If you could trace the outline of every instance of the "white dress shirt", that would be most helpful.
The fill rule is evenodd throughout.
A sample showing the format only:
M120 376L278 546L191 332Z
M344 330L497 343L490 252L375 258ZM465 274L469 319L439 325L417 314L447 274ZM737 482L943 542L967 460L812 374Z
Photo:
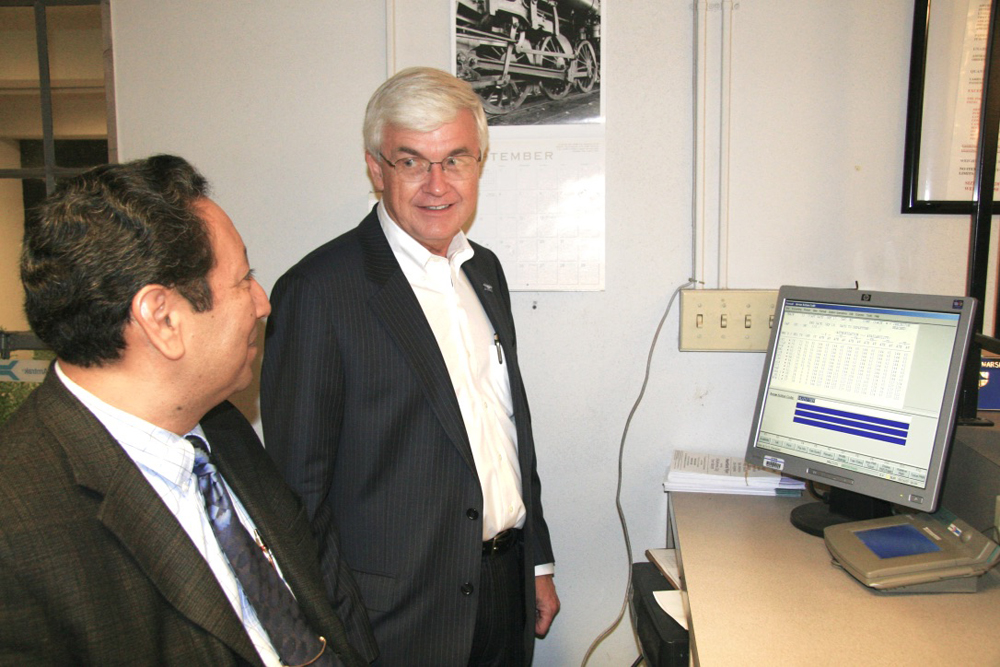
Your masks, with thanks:
M280 659L239 584L213 532L193 468L194 464L193 446L186 439L109 405L69 379L56 361L55 370L67 389L85 405L119 443L176 518L208 565L247 632L262 660L269 667L280 667ZM255 526L234 492L226 485L240 521L252 535L256 534ZM199 437L211 446L201 427L197 425L190 433Z
M523 527L525 518L510 382L503 356L502 344L461 266L473 256L474 250L461 231L453 239L445 257L433 254L397 226L380 203L378 209L380 223L391 248L415 294L431 327L451 377L471 446L484 497L483 516L483 537L484 541L507 529Z

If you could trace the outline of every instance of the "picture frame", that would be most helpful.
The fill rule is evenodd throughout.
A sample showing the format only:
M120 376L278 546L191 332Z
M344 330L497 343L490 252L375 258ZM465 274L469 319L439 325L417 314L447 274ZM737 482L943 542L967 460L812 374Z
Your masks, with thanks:
M905 135L901 213L976 214L975 197L980 108L982 101L982 85L986 54L991 0L914 0L914 12ZM992 203L992 214L1000 213L1000 205Z

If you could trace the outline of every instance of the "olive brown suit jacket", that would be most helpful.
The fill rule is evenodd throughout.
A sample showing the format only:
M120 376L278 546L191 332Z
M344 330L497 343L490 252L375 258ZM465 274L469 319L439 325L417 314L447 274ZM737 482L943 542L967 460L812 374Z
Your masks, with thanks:
M122 448L52 372L0 430L0 664L189 665L261 665L260 657L207 564L174 516ZM319 558L302 503L283 482L249 424L233 405L224 402L201 421L213 449L213 460L258 527L315 631L325 636L343 664L360 666L375 656L370 631L349 577L328 597L318 566ZM327 597L341 598L337 610L347 621L347 631ZM350 647L348 633L360 650Z

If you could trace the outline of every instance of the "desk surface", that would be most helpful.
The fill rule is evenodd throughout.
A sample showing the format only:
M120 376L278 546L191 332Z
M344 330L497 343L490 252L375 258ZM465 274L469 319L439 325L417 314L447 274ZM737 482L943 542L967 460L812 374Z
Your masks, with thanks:
M701 666L745 665L1000 665L1000 583L995 569L988 575L993 581L976 594L887 595L870 590L833 565L822 539L802 533L790 524L788 514L802 499L683 493L670 493L674 525L693 631L692 639Z

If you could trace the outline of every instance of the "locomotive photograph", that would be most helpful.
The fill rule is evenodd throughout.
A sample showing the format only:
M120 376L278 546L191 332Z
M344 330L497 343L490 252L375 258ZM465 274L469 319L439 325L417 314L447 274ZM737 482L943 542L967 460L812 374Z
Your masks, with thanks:
M600 118L600 41L601 19L600 0L456 0L455 36L456 44L456 75L470 83L481 98L491 125L525 125L594 122Z

